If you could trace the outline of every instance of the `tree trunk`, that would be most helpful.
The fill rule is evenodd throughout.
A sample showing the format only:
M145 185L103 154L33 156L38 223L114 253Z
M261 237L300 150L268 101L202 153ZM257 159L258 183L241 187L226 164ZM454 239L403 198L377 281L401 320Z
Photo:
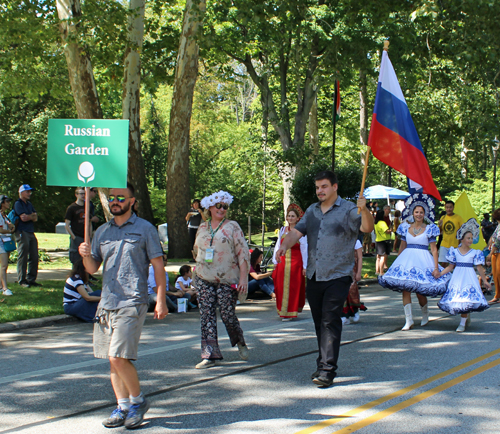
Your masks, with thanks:
M315 97L309 114L309 139L311 147L312 148L314 157L316 157L319 153L319 131L318 127L317 108L317 97Z
M106 207L103 206L103 210L106 220L107 221L112 220L113 216L110 211L109 206L108 200L107 199L109 191L109 189L107 188L98 188L99 199L100 199L101 204L106 204Z
M261 239L262 243L262 247L264 250L265 232L265 216L266 194L267 181L266 177L267 173L266 167L267 161L267 155L268 133L268 125L267 114L263 113L261 128L261 134L263 145L264 155L263 178L262 208L262 237Z
M129 8L130 12L128 20L128 46L125 52L122 103L123 119L129 119L128 175L128 179L135 188L135 194L138 204L138 211L140 216L154 224L154 220L146 178L142 153L140 122L140 89L141 77L140 70L141 66L140 51L143 45L144 27L144 10L145 0L130 0Z
M191 0L187 0L184 15L182 34L180 39L176 70L170 119L167 173L167 186L166 193L167 217L169 237L169 257L178 258L191 257L190 252L188 234L186 227L185 217L190 205L189 172L189 139L193 94L198 72L198 58L199 48L196 40L198 31L202 24L206 6L205 0L201 0L196 4Z
M68 66L69 80L73 95L78 116L81 119L102 119L102 112L93 74L93 70L88 51L81 47L76 43L71 41L71 36L77 31L77 27L82 15L80 1L78 0L57 0L56 3L57 10L60 21L60 31L62 40L64 44L64 52ZM106 195L99 191L101 202L105 216L108 221L111 215Z
M284 164L280 166L280 174L282 178L283 188L283 202L284 212L286 216L286 211L291 202L291 191L293 182L296 172L296 167L289 164Z
M71 42L70 37L76 33L78 24L74 24L80 20L82 15L80 1L78 0L57 0L56 3L58 14L60 21L60 31L62 39L64 43L64 52L67 62L69 75L69 79L79 119L102 119L102 113L93 74L92 65L87 50L80 46L75 42Z
M365 165L366 148L368 141L368 98L367 85L366 70L361 69L359 73L359 77L360 79L359 83L360 107L360 141L363 146L363 149L360 156L362 165Z

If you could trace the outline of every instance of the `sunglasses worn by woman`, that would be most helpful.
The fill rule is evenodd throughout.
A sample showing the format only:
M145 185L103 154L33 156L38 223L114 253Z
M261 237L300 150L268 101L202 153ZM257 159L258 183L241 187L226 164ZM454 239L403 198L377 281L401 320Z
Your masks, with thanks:
M237 222L225 219L226 213L220 212L221 208L226 211L234 198L228 192L220 191L204 198L201 202L201 206L209 211L210 220L201 223L197 231L194 249L197 264L194 285L198 290L198 297L200 309L201 331L202 361L196 365L196 369L205 369L216 365L223 358L218 342L217 329L211 325L218 323L216 311L218 307L233 347L237 346L240 357L246 361L249 356L249 351L246 345L241 327L237 318L235 308L239 293L247 293L249 262L248 247L243 232Z

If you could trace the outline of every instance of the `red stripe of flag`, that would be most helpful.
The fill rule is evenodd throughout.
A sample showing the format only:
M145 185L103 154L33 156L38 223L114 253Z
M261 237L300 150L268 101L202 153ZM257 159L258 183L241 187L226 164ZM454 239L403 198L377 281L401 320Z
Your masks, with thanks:
M369 135L368 146L370 146L375 157L406 176L423 187L423 191L441 201L441 197L434 183L431 172L416 130L393 68L385 50L383 54L373 117Z

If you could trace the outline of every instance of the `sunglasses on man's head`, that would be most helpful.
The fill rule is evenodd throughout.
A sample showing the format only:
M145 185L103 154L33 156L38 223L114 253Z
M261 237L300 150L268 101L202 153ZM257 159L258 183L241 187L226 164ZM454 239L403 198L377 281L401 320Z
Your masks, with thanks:
M225 210L228 210L229 206L228 204L222 203L217 203L216 205L215 203L215 207L218 209L222 209L221 208Z
M116 195L118 196L113 195L109 195L108 198L108 202L111 203L116 199L119 203L122 203L128 198L122 195Z

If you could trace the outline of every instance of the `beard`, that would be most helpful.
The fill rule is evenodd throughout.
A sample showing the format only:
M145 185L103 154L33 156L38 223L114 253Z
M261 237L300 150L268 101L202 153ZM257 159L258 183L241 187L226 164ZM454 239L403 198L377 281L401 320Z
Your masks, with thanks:
M128 204L124 204L122 208L121 207L119 211L113 211L113 206L111 207L110 211L112 215L118 216L122 215L128 212L131 206L129 202Z

